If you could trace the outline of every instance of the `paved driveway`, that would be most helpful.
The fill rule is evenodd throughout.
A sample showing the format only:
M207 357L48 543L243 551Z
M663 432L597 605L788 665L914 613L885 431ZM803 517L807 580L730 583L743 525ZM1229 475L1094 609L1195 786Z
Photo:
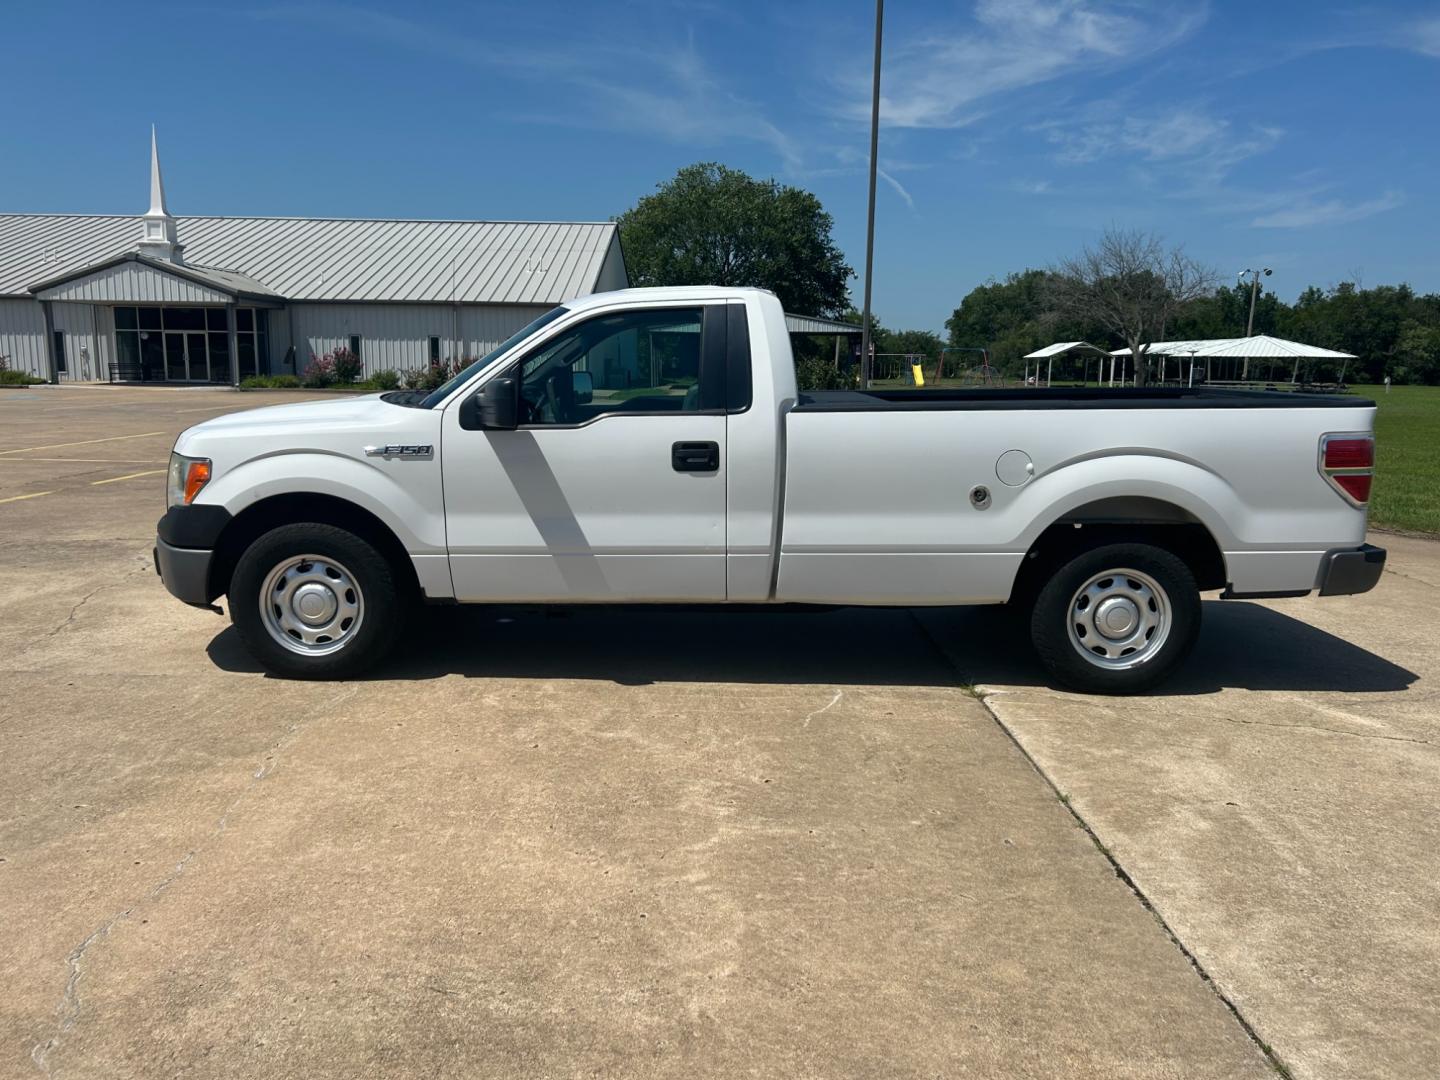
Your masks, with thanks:
M1245 1023L1299 1076L1429 1075L1437 1054L1433 716L1436 556L1428 544L1402 548L1379 593L1354 600L1207 605L1210 624L1193 676L1161 698L1106 702L1044 690L1004 616L983 611L775 613L697 611L474 609L435 612L397 661L371 679L337 686L281 682L258 673L223 619L173 603L152 575L148 554L173 434L204 416L276 400L224 391L49 389L0 394L0 656L0 912L0 1076L720 1075L1264 1077L1274 1070Z

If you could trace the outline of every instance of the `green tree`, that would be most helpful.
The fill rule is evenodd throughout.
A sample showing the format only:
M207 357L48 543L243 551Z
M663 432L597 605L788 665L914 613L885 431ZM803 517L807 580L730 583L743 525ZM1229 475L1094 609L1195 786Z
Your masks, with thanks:
M616 219L631 283L638 286L690 285L703 284L762 287L774 291L787 311L803 315L833 316L849 307L847 283L853 273L831 236L833 221L814 194L772 180L759 180L717 163L700 163L686 167Z
M1074 319L1100 322L1110 333L1123 339L1136 358L1138 382L1143 385L1148 381L1148 365L1138 363L1144 345L1167 338L1169 326L1181 311L1196 299L1213 294L1216 272L1186 255L1181 247L1168 248L1158 236L1145 232L1108 228L1095 245L1059 262L1048 279L1050 303L1057 312Z

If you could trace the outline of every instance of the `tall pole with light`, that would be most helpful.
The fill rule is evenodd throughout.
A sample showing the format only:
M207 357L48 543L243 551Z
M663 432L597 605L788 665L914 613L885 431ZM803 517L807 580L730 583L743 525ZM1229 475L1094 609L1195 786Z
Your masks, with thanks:
M1248 274L1252 279L1252 285L1246 338L1253 336L1253 326L1256 303L1260 278L1262 274L1267 277L1272 275L1271 268L1252 269L1248 268L1237 274L1237 281L1242 283ZM1248 355L1242 367L1242 381L1248 379Z
M861 389L868 389L870 384L872 339L871 312L875 211L878 161L878 140L883 12L883 0L876 0L876 18L872 91L872 99L866 251L863 292L861 359Z

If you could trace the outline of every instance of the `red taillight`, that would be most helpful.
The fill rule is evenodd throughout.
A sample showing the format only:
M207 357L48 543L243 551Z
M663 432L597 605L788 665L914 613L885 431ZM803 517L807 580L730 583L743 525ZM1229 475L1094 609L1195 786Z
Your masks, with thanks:
M1328 438L1324 445L1324 468L1329 469L1369 469L1374 467L1374 438Z
M1339 474L1332 477L1333 481L1357 503L1365 503L1369 500L1373 479L1373 475L1369 473L1360 473L1356 474Z
M1324 434L1320 441L1319 472L1347 500L1358 507L1364 507L1370 497L1373 482L1374 462L1374 439L1372 434Z

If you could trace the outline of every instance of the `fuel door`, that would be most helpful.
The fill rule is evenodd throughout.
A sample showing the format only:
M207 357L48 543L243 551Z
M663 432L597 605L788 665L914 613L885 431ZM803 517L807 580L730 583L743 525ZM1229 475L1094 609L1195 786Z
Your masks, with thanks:
M998 458L995 469L997 478L1005 485L1011 487L1021 487L1033 478L1035 470L1032 460L1026 452L1015 448L1007 451Z

